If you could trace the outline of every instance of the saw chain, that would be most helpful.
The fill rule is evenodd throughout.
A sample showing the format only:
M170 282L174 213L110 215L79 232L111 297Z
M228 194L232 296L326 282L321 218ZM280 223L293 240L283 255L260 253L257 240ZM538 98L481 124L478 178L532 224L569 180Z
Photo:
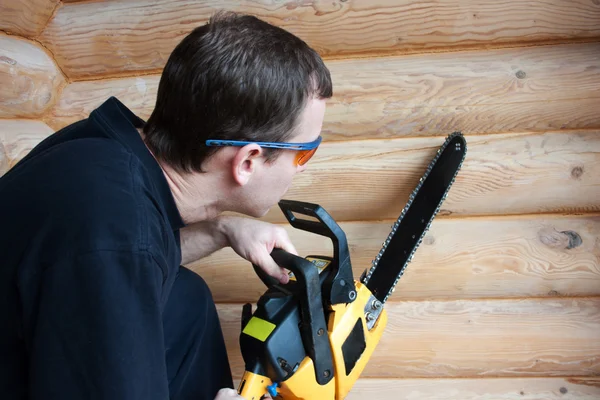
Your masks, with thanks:
M362 274L361 282L366 285L373 294L368 306L371 310L366 310L369 329L373 326L384 304L395 289L406 268L411 261L415 252L429 229L434 218L437 214L451 187L466 155L466 142L461 132L455 132L450 134L438 150L416 187L410 195L406 205L393 225L389 234L377 256L373 259L371 267Z

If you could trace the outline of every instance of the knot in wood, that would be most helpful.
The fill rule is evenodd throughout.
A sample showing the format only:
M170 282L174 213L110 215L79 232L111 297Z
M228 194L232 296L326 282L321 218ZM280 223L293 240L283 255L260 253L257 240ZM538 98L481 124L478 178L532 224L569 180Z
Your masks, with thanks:
M2 62L11 65L15 65L18 63L15 60L6 56L0 56L0 62Z
M568 242L567 249L571 249L580 246L582 243L582 239L578 233L568 230L570 231L562 231L561 233L567 236L569 241Z
M552 228L546 228L539 231L538 234L539 240L545 245L552 248L560 248L569 250L578 247L582 244L582 239L580 235L576 232L571 230L561 231L560 232Z

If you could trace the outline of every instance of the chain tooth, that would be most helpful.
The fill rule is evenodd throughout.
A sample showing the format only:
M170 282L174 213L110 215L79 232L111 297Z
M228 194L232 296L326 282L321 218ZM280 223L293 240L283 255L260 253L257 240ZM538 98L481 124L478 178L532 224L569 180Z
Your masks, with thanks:
M408 201L397 220L393 225L387 239L383 244L378 254L372 262L372 264L362 283L367 284L377 267L378 263L390 242L397 229L400 225L403 218L410 207L416 195L429 175L440 156L454 137L461 135L461 132L452 132L446 139L442 145L438 150L433 160L431 161L416 187L410 195ZM438 213L441 208L441 204L445 201L449 191L453 184L458 173L462 166L467 149L465 142L463 157L458 166L455 173L448 186L438 206L428 222L424 231L419 239L417 246L414 247L407 261L399 273L391 289L382 302L385 303L389 297L395 290L397 283L403 275L406 268L411 261L416 250L422 242L423 238L429 230L434 218ZM461 150L463 144L456 143L456 150Z

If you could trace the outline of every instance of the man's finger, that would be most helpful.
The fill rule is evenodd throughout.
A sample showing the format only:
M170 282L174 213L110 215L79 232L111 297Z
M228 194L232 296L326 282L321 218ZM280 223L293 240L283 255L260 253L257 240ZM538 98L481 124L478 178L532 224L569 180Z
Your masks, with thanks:
M298 255L298 253L296 249L289 238L289 237L286 231L282 228L283 229L279 230L276 236L275 245L276 248L280 248L291 254Z
M261 268L268 274L274 277L280 281L280 283L285 284L289 282L289 277L287 273L284 268L280 267L266 251L263 251L259 256L256 264Z

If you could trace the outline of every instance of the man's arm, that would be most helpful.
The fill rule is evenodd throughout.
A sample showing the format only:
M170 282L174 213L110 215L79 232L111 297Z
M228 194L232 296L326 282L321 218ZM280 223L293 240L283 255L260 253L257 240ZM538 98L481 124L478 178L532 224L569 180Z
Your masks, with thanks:
M30 394L32 399L129 399L160 400L169 398L161 311L163 271L149 254L124 251L102 250L77 255L65 254L65 259L47 266L37 298L37 311L25 319L29 327Z
M291 242L285 229L280 226L247 218L232 216L221 216L213 220L196 223L181 230L182 263L186 264L205 257L222 248L228 246L232 247L236 253L250 262L259 266L270 275L277 278L283 283L287 283L289 278L286 271L277 265L270 255L274 248L281 248L293 254L298 254Z
M204 221L189 225L180 230L180 238L182 254L182 264L187 264L196 261L209 255L229 245L228 240L223 229L223 225L222 221L224 217L219 217L213 220Z

